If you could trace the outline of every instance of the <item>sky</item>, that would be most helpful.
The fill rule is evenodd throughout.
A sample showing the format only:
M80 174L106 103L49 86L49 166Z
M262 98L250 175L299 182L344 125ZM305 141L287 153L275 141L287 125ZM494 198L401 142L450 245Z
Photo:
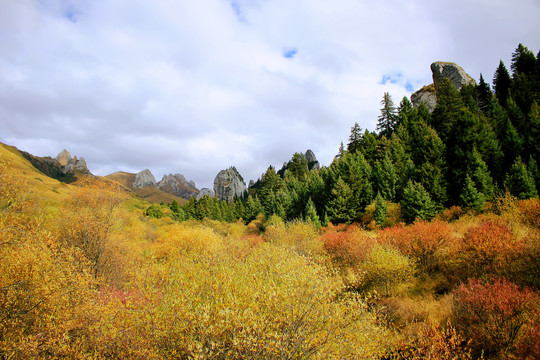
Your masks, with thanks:
M521 42L537 55L540 46L540 0L377 0L38 0L0 0L0 141L36 155L54 157L64 149L86 160L90 171L97 175L107 175L117 171L138 172L148 167L159 181L164 174L181 173L199 188L212 187L215 176L221 170L235 166L247 182L258 179L270 164L278 169L297 152L313 151L322 165L330 165L342 142L346 143L355 121L364 129L375 130L384 92L389 92L396 105L405 96L432 82L430 64L435 61L450 61L459 64L477 81L481 73L489 83L501 59L510 70L511 55Z

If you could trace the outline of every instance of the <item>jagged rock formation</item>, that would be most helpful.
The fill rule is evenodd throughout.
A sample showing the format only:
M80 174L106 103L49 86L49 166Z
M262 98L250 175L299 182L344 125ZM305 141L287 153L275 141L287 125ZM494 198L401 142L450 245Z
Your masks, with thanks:
M61 167L61 170L64 174L73 173L76 171L80 172L84 174L91 174L87 167L85 159L81 157L79 160L76 156L72 158L69 152L64 149L55 159Z
M214 197L214 192L212 189L206 188L202 188L198 194L197 193L196 199L199 200L205 196Z
M229 201L235 198L244 196L247 191L246 185L241 175L240 175L235 167L228 168L230 169L220 171L217 175L214 181L214 191L218 199L221 200Z
M199 190L195 187L195 183L192 181L187 181L183 175L179 174L167 174L169 175L164 175L161 181L157 183L157 187L161 190L168 193L178 196L185 199L188 199L199 194Z
M314 153L311 149L308 149L304 155L308 163L308 168L310 171L314 170L318 170L320 167L320 165Z
M134 181L132 186L136 189L140 189L144 187L149 186L157 187L157 184L154 176L149 169L145 169L135 175Z
M448 62L435 62L431 64L431 68L433 80L436 90L440 84L441 84L442 80L446 78L450 80L453 86L459 91L463 85L472 84L476 84L475 80L471 76L467 74L463 68L454 63Z
M422 103L424 103L430 113L434 110L437 103L437 98L436 94L438 87L445 78L449 79L453 86L459 91L463 85L472 84L477 84L471 76L467 74L463 68L454 63L448 62L439 62L431 63L431 68L433 80L433 84L425 86L411 95L411 101L416 108Z

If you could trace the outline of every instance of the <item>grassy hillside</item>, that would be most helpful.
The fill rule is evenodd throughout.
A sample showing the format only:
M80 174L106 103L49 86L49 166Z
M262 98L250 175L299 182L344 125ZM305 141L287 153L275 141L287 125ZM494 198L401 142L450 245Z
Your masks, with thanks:
M0 160L8 162L11 173L19 179L28 183L28 189L35 197L60 201L66 199L73 191L73 187L64 183L60 182L45 175L34 167L20 152L17 148L0 143Z

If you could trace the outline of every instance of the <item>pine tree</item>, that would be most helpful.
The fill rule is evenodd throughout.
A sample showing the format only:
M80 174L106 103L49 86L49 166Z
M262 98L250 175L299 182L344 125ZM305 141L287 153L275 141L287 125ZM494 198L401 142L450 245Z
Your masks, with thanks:
M313 224L318 228L321 227L321 224L319 216L317 214L314 203L310 197L306 205L305 212L305 221L309 222Z
M412 223L415 219L430 220L436 215L436 207L428 193L420 183L409 181L406 188L404 190L403 198L401 203L403 219L408 223Z
M351 223L355 217L353 192L349 186L346 184L340 176L331 192L331 198L326 207L326 212L328 216L328 220L335 224L340 223Z
M520 199L526 199L538 196L537 190L535 184L532 174L530 173L525 165L519 157L512 166L507 175L505 183L510 193Z
M509 97L509 93L511 84L511 78L509 73L502 60L501 60L499 65L495 73L493 81L495 95L499 102L503 107L506 106L507 101Z
M473 154L473 161L470 168L471 179L473 182L476 189L483 194L486 200L492 199L495 190L492 178L486 164L482 159L481 155L475 150Z
M397 115L395 106L389 93L385 92L382 99L381 104L383 106L380 110L382 114L378 117L378 121L376 129L379 131L379 136L386 136L388 139L394 131L397 119Z
M475 188L474 183L469 175L467 175L464 184L464 186L460 195L461 205L465 208L470 208L479 211L483 210L484 204L484 195Z
M476 92L478 107L485 115L489 111L493 95L491 91L490 86L485 81L482 74L480 74L480 80L478 85L476 88Z
M353 153L357 151L360 147L362 136L362 128L355 122L354 126L351 129L351 133L349 137L349 142L347 146L347 151L351 153Z
M512 61L511 68L513 72L514 78L516 74L533 75L535 71L536 62L536 58L534 53L520 43L515 51L512 56Z
M399 180L398 176L396 173L395 167L387 154L382 161L377 161L373 169L373 184L376 191L382 194L382 196L390 201L395 201L396 193L396 188L398 184Z

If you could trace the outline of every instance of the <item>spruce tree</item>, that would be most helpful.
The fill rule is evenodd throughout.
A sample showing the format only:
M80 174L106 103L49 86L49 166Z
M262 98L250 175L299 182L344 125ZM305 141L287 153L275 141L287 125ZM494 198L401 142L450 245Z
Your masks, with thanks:
M535 184L534 178L520 158L518 158L512 166L509 171L507 175L505 183L510 193L520 199L526 199L538 196L537 190Z
M351 129L351 133L349 137L349 142L347 146L347 151L351 153L353 153L357 151L360 147L360 145L362 137L362 128L355 122L354 126Z
M326 207L326 212L328 216L328 220L335 224L338 223L350 223L355 219L354 202L353 192L347 183L346 184L340 176L331 192L331 198Z
M379 136L385 136L389 138L393 132L396 124L397 119L397 115L395 106L389 93L385 92L382 99L381 103L382 107L380 110L381 114L378 118L378 121L376 129L379 131Z
M507 69L502 60L501 60L499 65L494 75L493 83L495 95L499 102L503 107L506 106L510 91L511 82L511 78L509 73Z
M319 216L317 214L315 206L311 198L312 197L310 197L306 205L305 212L305 221L309 222L313 224L318 228L321 227L321 224Z
M475 209L473 210L479 211L483 210L484 204L484 195L476 189L474 183L469 175L467 175L464 184L462 191L460 195L461 205L465 208Z
M412 223L415 219L430 220L436 216L436 207L429 194L420 183L409 181L406 188L404 190L403 198L401 202L402 216L407 223Z
M487 114L490 108L491 103L493 95L491 91L490 86L485 81L482 74L480 74L480 80L478 85L476 88L476 92L478 108L485 114Z

